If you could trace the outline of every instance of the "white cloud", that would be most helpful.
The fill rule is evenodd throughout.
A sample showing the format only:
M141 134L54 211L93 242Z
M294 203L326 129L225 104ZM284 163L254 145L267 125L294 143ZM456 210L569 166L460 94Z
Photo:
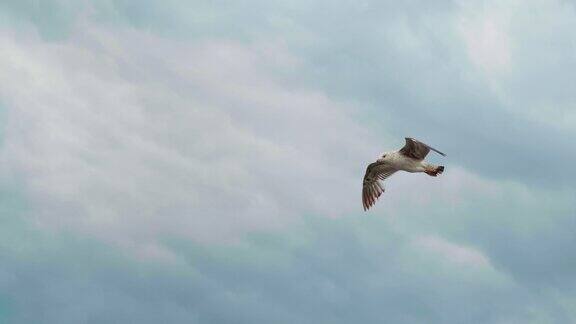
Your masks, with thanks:
M479 69L501 102L503 108L516 115L561 131L571 131L576 121L576 100L573 93L573 80L564 72L572 69L576 63L576 57L571 40L573 31L576 27L576 10L566 1L512 1L461 2L460 11L457 17L457 27L467 50L468 57L475 67Z
M415 246L437 255L453 264L472 267L476 267L492 269L489 259L479 251L470 247L461 246L450 242L438 236L422 236L414 239L413 243Z
M0 155L10 172L24 181L39 224L59 228L71 226L122 244L132 241L153 242L164 235L178 235L206 241L231 241L247 231L274 227L294 221L303 214L318 213L335 216L354 210L359 206L357 173L363 172L363 157L370 156L367 133L351 119L345 106L319 93L283 86L273 73L274 67L298 64L282 46L275 43L248 45L224 41L185 43L163 40L136 30L111 31L93 26L80 26L71 41L59 43L43 43L33 35L17 36L5 30L0 33L0 79L1 97L8 110L4 147Z
M466 45L469 57L474 64L490 78L499 77L501 73L510 72L512 63L511 56L511 50L512 46L509 34L509 22L511 13L508 5L504 8L493 5L487 6L482 3L466 3L462 5L462 11L458 19L458 28Z

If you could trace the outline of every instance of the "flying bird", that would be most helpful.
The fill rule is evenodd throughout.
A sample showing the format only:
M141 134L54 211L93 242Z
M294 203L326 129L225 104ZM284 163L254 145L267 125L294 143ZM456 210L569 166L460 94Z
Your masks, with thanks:
M384 180L393 174L398 171L405 171L413 173L418 172L423 172L434 177L440 174L444 171L444 166L438 166L427 163L423 160L431 150L436 152L445 157L445 154L419 141L412 138L405 138L406 143L400 150L391 152L386 152L375 162L368 165L363 182L362 196L363 206L365 211L375 204L377 200L384 191L384 188L378 180Z

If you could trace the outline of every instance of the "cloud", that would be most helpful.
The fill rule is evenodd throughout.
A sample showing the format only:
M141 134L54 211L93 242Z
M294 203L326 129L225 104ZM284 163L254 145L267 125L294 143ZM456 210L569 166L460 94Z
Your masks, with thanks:
M52 0L42 1L27 0L19 1L7 0L0 3L2 21L0 24L4 24L8 27L18 27L15 29L29 30L31 22L36 30L44 39L51 40L56 40L65 39L75 24L79 14L83 13L90 7L87 1Z
M501 14L503 8L495 8L491 6L492 11L478 14L477 7L473 6L474 7L466 10L466 14L462 15L460 26L470 59L476 65L486 74L490 74L508 72L511 70L511 43L507 24L510 19L510 11L504 11L504 15Z
M300 28L290 31L271 29L269 36L283 39L304 64L293 71L306 86L324 91L331 97L355 102L359 109L358 115L375 129L383 129L382 133L400 138L408 134L441 145L450 155L452 160L487 177L511 179L539 186L568 186L575 180L562 171L569 169L576 152L570 148L569 138L573 137L571 81L565 72L574 64L574 54L564 39L569 39L574 21L574 11L568 4L552 1L523 3L523 10L515 10L515 4L443 2L437 6L397 5L367 3L363 6L329 6L322 2L316 6L297 6L298 10L286 10L283 17ZM538 18L556 23L534 28L532 13L537 13ZM258 30L265 25L249 23L239 31ZM232 28L240 21L232 19L228 24L222 19L222 26ZM317 19L317 12L324 12L327 19Z
M534 289L559 289L570 295L574 292L574 282L568 275L576 270L572 250L565 248L571 245L574 239L573 230L574 225L573 217L576 206L573 190L550 190L538 189L515 182L488 180L458 169L450 169L443 182L435 183L412 177L400 183L389 183L388 187L395 186L394 191L389 190L387 205L394 209L394 213L402 216L395 219L399 226L420 233L423 237L420 244L435 252L472 263L474 259L480 264L486 263L498 270L511 276L518 283L527 288ZM443 242L441 238L470 245L471 249L461 250ZM477 250L488 256L486 260L476 254ZM404 206L416 206L419 208L408 208Z
M274 321L280 323L348 323L355 320L371 323L390 321L407 323L510 322L534 322L539 319L555 319L557 308L541 304L549 295L536 297L505 275L485 264L464 264L449 253L429 253L429 249L420 243L430 241L430 237L418 237L396 228L393 223L382 218L329 219L313 217L281 234L261 233L252 235L234 246L199 245L183 238L171 238L164 241L181 259L174 262L138 259L100 241L73 234L49 235L22 222L11 225L11 232L20 235L2 235L2 270L0 274L1 296L11 311L3 314L3 318L13 323L64 323L113 321L152 323L160 320L172 323L196 322L201 323L246 323ZM445 249L484 259L482 254L451 242L433 239Z
M353 103L358 109L355 114L376 130L385 129L380 136L402 137L409 135L442 145L454 161L487 177L512 179L539 186L569 186L573 179L561 171L570 168L569 162L576 157L567 139L573 136L573 108L572 82L565 71L570 70L575 58L566 39L570 39L575 12L570 3L558 1L530 1L521 8L515 2L438 2L432 5L420 1L401 5L391 2L344 3L335 7L326 2L293 2L286 4L253 3L257 17L242 4L230 3L220 8L216 3L197 2L193 5L187 2L174 1L165 6L149 3L134 7L129 0L87 5L87 20L97 20L100 25L115 27L129 25L161 37L186 41L217 39L240 42L245 46L255 42L278 42L302 63L289 68L275 70L293 83L325 94L333 100ZM537 21L554 21L550 24L532 24ZM496 161L483 153L501 157ZM317 12L324 12L323 19L317 19Z
M416 240L415 244L424 249L438 254L440 257L448 259L451 263L479 267L491 267L490 262L486 257L476 250L462 247L452 244L439 237L429 236L425 236Z
M3 143L0 150L1 220L0 318L16 322L237 322L393 322L566 323L574 320L573 214L576 209L570 163L573 159L570 79L565 72L574 62L569 40L574 13L558 1L530 2L517 11L513 4L444 2L346 2L336 6L325 1L284 3L254 2L249 11L243 3L172 2L161 4L110 1L70 7L59 1L46 6L65 6L66 23L57 28L59 38L43 34L42 9L31 15L14 3L7 6L17 25L3 24L0 30L0 94ZM448 153L448 159L430 158L448 165L442 179L410 174L389 178L386 193L370 213L361 214L359 187L364 168L380 151L401 146L405 135L421 138ZM534 28L533 17L555 22Z
M115 33L92 26L79 26L77 33L70 42L45 45L31 35L22 39L5 30L1 35L2 61L1 96L7 108L4 147L1 157L10 173L25 183L34 205L37 221L48 226L72 226L113 239L153 240L157 233L173 232L203 240L228 240L251 229L273 227L288 223L306 213L319 213L336 216L356 209L357 202L339 198L355 196L362 158L378 153L369 149L370 135L349 117L350 107L333 101L321 93L285 87L267 71L266 65L282 66L295 64L284 49L273 44L246 46L240 43L221 41L182 44L131 30ZM335 199L341 203L327 203Z

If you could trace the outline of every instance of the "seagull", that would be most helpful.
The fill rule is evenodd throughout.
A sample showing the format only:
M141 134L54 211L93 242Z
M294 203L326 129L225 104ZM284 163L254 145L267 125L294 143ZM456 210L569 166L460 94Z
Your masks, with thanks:
M419 141L412 138L405 138L405 145L400 150L391 152L386 152L374 162L368 165L363 181L362 198L364 210L365 211L375 204L377 200L384 191L384 188L378 180L384 180L393 174L398 171L405 171L413 173L418 172L423 172L434 177L440 174L444 171L444 166L438 166L427 163L423 160L431 150L443 156L447 155Z

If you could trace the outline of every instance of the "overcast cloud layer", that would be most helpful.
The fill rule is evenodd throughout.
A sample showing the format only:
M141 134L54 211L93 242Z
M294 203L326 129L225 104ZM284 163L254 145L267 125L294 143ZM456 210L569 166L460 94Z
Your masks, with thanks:
M400 4L390 1L293 1L289 2L123 1L5 1L0 3L0 322L18 323L576 323L576 176L570 170L575 159L576 87L576 5L567 1L411 1ZM365 166L382 152L402 146L404 135L419 138L448 153L448 158L429 157L447 168L439 179L405 173L388 179L385 194L370 213L361 212L360 187Z

